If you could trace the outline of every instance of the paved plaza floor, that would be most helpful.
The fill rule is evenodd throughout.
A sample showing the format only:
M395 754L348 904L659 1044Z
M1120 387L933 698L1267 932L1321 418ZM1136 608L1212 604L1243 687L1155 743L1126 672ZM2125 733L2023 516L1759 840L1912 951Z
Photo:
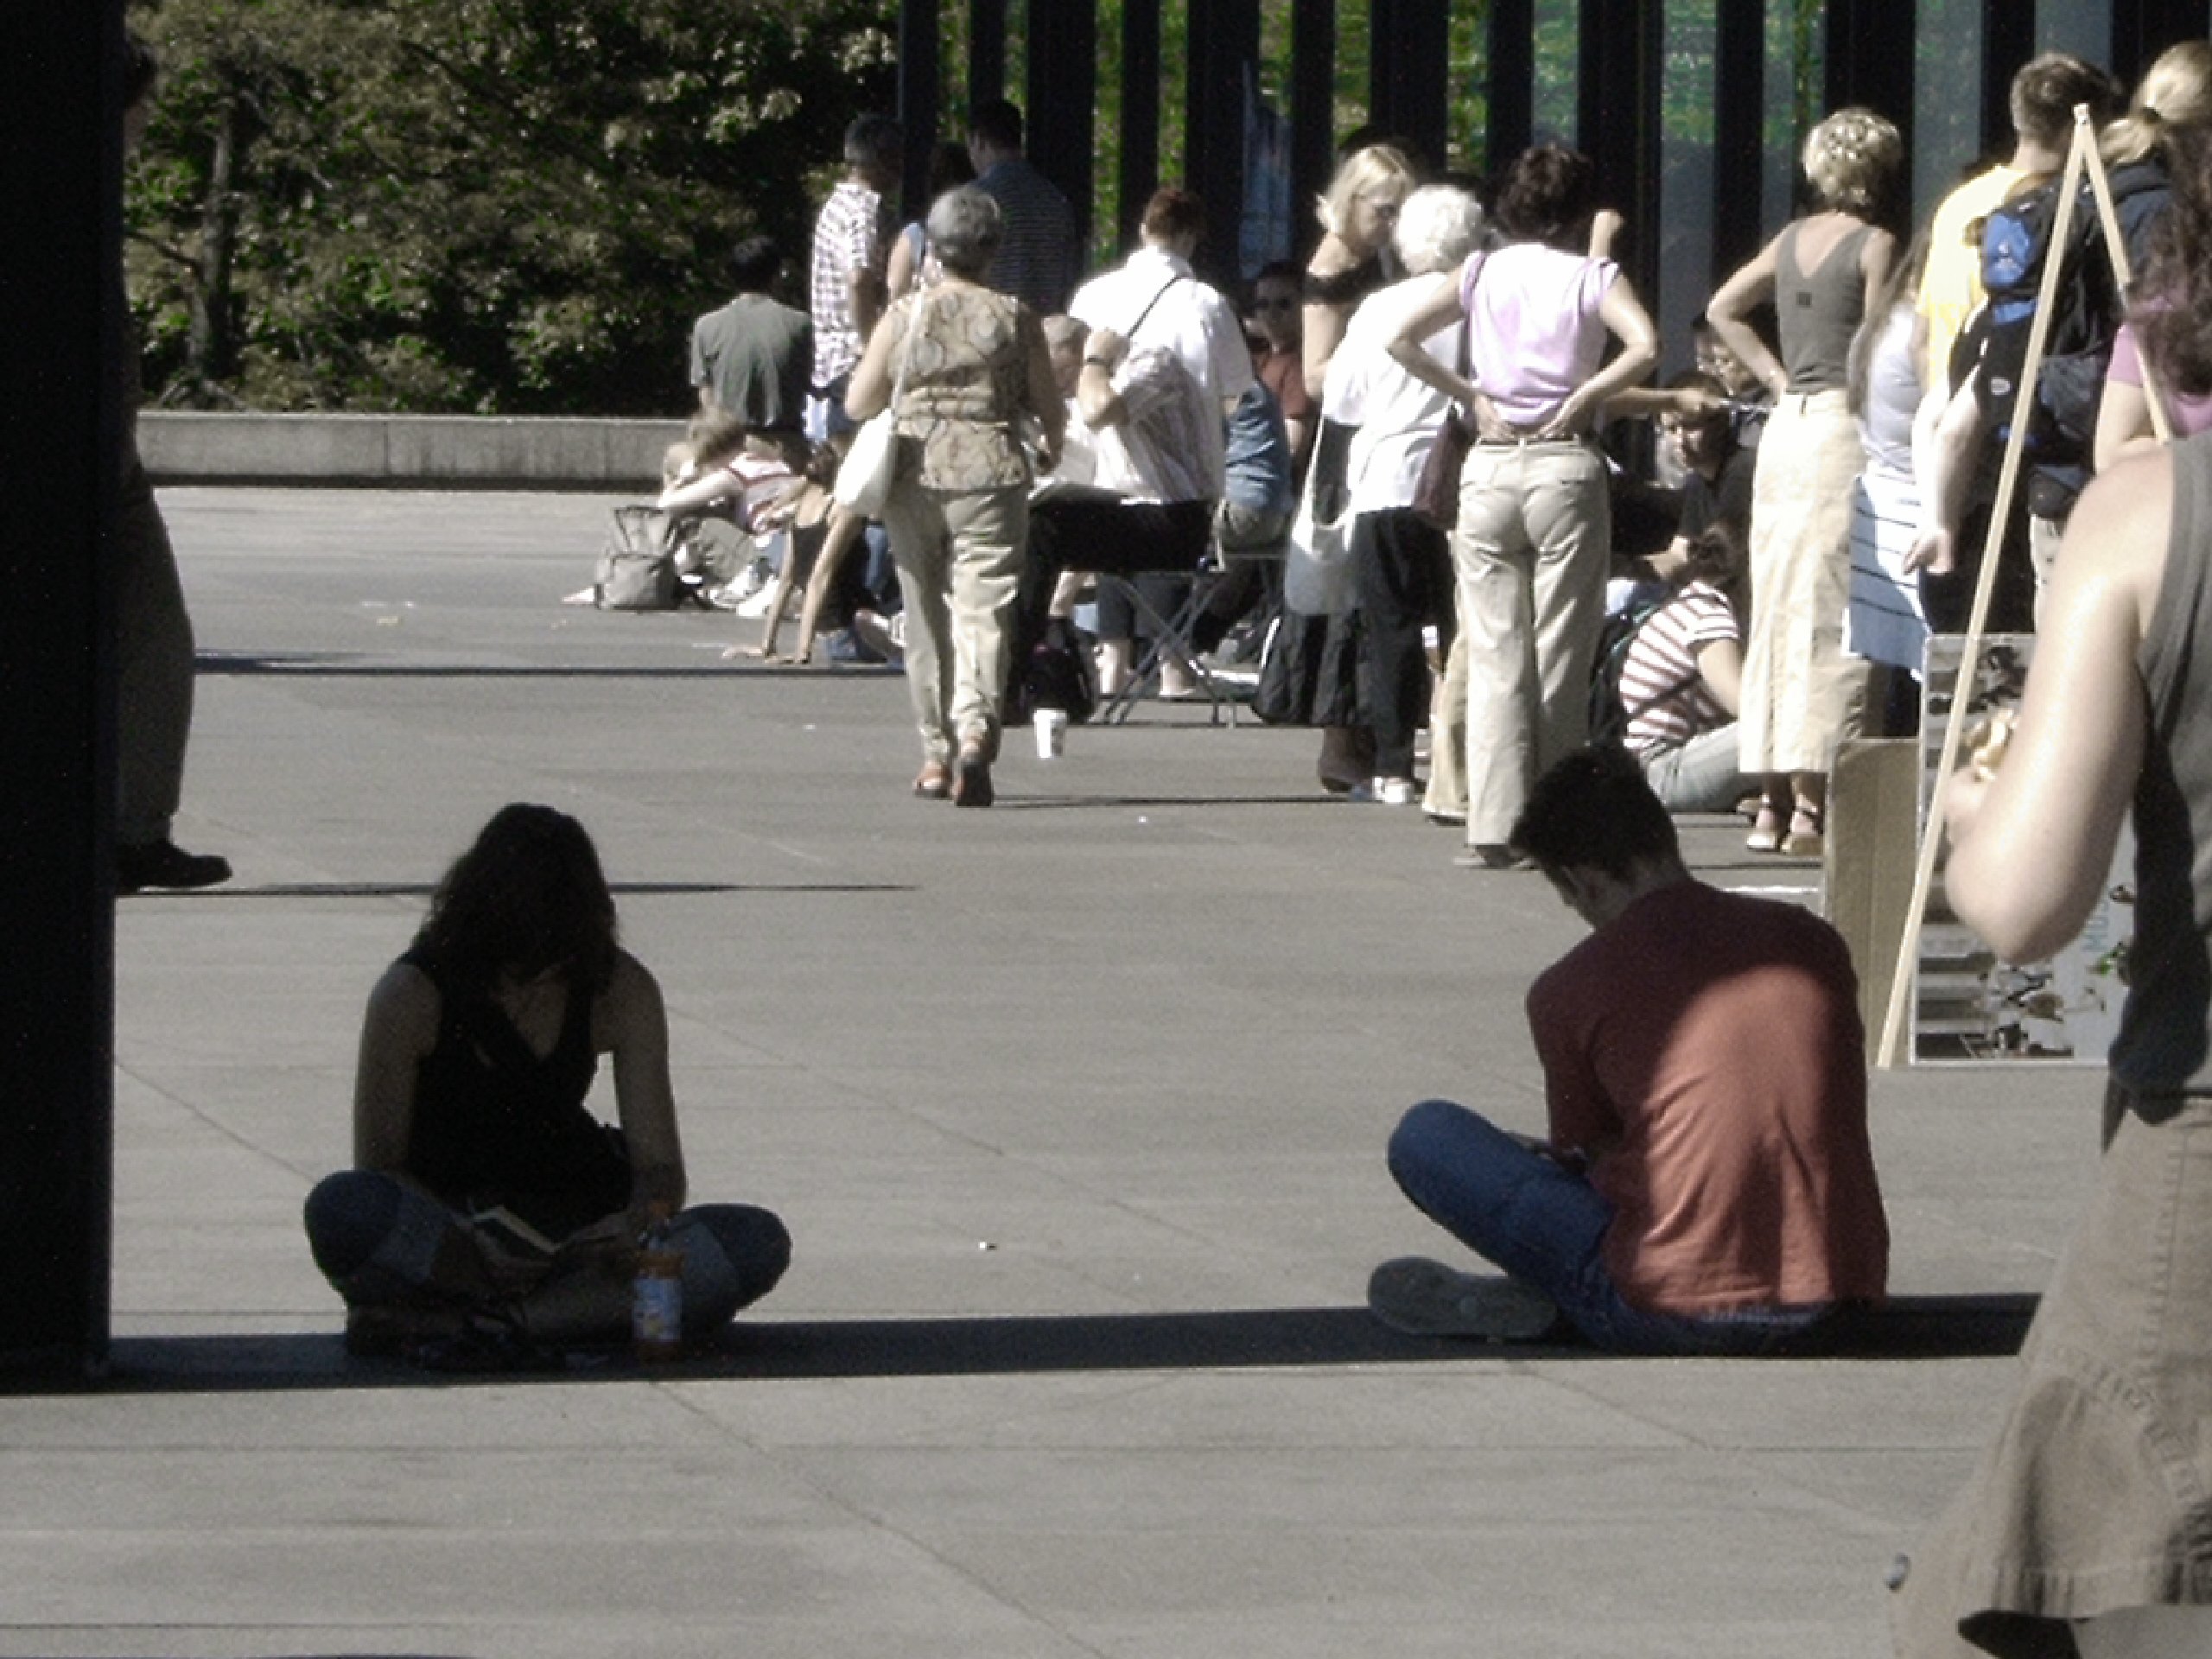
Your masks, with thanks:
M1381 1149L1408 1103L1446 1094L1530 1130L1542 1112L1520 1007L1529 979L1580 932L1539 877L1454 869L1452 836L1410 811L1326 801L1313 786L1313 737L1148 703L1122 729L1077 728L1054 763L1009 747L991 812L918 803L903 682L889 672L772 671L722 656L758 626L710 614L606 615L556 603L588 579L608 502L597 497L182 490L164 493L198 627L202 676L181 842L232 858L230 887L118 905L114 1376L91 1390L0 1395L0 1655L902 1656L902 1659L1341 1659L1344 1655L1864 1659L1886 1652L1884 1571L1961 1479L2010 1389L2017 1338L2094 1173L2095 1078L2082 1069L1914 1070L1876 1077L1873 1128L1894 1230L1895 1324L1873 1352L1814 1362L1653 1362L1395 1338L1361 1307L1371 1264L1407 1251L1453 1254L1390 1184ZM311 1183L346 1160L352 1056L365 992L409 938L435 875L495 807L522 798L575 812L599 838L631 945L662 978L694 1195L768 1204L791 1225L795 1265L720 1353L663 1373L613 1365L542 1380L437 1379L343 1358L338 1305L308 1262L297 1217ZM1756 860L1712 822L1688 837L1710 880L1804 891L1814 867Z

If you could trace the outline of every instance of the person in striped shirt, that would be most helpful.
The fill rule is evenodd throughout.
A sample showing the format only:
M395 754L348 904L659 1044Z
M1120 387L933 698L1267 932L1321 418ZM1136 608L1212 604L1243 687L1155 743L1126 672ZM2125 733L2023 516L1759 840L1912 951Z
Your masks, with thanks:
M1697 536L1675 579L1675 594L1642 623L1627 648L1619 678L1619 698L1627 720L1623 740L1669 811L1722 811L1732 808L1750 789L1738 767L1735 727L1743 657L1741 617L1748 607L1748 577L1740 536L1722 519Z

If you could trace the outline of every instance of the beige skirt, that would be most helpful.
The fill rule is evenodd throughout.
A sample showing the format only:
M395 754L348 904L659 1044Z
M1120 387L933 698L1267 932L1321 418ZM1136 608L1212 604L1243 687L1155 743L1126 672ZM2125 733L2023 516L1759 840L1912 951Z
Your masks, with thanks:
M1995 1441L1923 1546L1915 1551L1895 1609L1897 1654L1916 1658L1986 1653L2022 1659L2074 1651L2064 1622L2138 1606L2212 1604L2212 1098L2126 1097L2113 1085L2123 1107L2088 1215L2063 1255L2023 1347L2024 1382Z
M1740 770L1749 775L1827 772L1838 744L1856 728L1865 665L1847 654L1843 641L1850 587L1850 533L1853 486L1863 467L1863 443L1842 391L1785 395L1779 399L1759 442L1748 544L1752 607L1743 672L1738 728Z

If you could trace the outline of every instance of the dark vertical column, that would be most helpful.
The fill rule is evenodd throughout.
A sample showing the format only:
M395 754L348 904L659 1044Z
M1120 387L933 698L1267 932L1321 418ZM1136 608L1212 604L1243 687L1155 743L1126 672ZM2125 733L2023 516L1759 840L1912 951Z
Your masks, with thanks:
M1202 199L1207 210L1208 234L1195 263L1208 280L1226 287L1238 278L1238 245L1245 176L1243 117L1247 77L1256 70L1259 30L1258 0L1189 0L1190 60L1186 100L1187 183Z
M1121 245L1135 246L1145 202L1160 184L1160 77L1162 57L1160 0L1124 0L1122 16L1119 203Z
M1409 141L1427 172L1440 172L1447 155L1446 122L1450 0L1370 0L1370 123L1382 132Z
M1657 238L1654 232L1660 210L1660 101L1663 40L1663 8L1659 0L1582 0L1580 35L1579 140L1598 167L1602 201L1627 217L1627 241L1614 252L1642 293L1656 294Z
M969 33L967 72L968 104L971 110L981 104L1006 96L1006 0L969 0Z
M1980 89L1982 146L1989 155L2009 155L2015 139L2010 114L2009 96L2012 76L2035 54L2034 7L2012 0L1982 0L1982 84Z
M1485 138L1485 171L1494 178L1530 143L1534 126L1534 0L1491 0L1487 23L1487 72L1488 110Z
M901 0L899 32L898 116L906 140L903 190L907 218L926 212L931 155L939 135L940 0Z
M1064 193L1074 212L1079 238L1087 246L1092 213L1093 115L1096 90L1096 15L1093 0L1031 0L1027 77L1026 152L1031 161Z
M1319 234L1310 210L1314 199L1326 190L1335 168L1335 0L1292 0L1292 61L1289 104L1293 150L1292 216L1294 254L1303 257Z
M1872 109L1896 124L1903 138L1904 163L1891 202L1893 227L1903 231L1912 199L1911 167L1913 150L1915 6L1912 0L1828 0L1827 20L1825 96L1827 111L1856 105ZM2031 6L2013 8L2032 13Z
M2112 0L2111 49L2108 66L2130 88L2162 51L2181 41L2212 35L2212 6L2204 0Z
M1761 201L1763 181L1765 49L1764 0L1719 0L1716 15L1714 79L1714 149L1713 160L1712 270L1715 284L1751 257L1762 245Z
M83 1377L104 1367L108 1347L112 1152L112 837L115 713L109 569L122 429L116 365L121 353L119 0L21 0L10 16L10 53L17 86L43 87L46 97L0 100L0 140L10 155L40 157L39 165L13 169L10 211L39 233L0 238L0 285L16 327L0 405L0 476L40 485L0 492L0 564L9 602L0 607L0 695L10 710L0 817L0 868L12 944L0 953L0 1370L59 1378Z

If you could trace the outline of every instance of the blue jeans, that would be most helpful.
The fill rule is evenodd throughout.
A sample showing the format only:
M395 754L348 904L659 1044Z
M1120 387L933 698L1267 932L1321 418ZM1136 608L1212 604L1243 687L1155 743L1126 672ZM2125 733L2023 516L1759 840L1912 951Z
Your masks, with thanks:
M1745 1355L1770 1352L1808 1331L1829 1312L1826 1307L1750 1308L1694 1318L1638 1308L1624 1300L1604 1265L1602 1246L1613 1210L1588 1180L1453 1103L1431 1099L1407 1112L1389 1143L1388 1166L1402 1191L1421 1211L1510 1276L1543 1291L1588 1342L1609 1351L1660 1355Z

